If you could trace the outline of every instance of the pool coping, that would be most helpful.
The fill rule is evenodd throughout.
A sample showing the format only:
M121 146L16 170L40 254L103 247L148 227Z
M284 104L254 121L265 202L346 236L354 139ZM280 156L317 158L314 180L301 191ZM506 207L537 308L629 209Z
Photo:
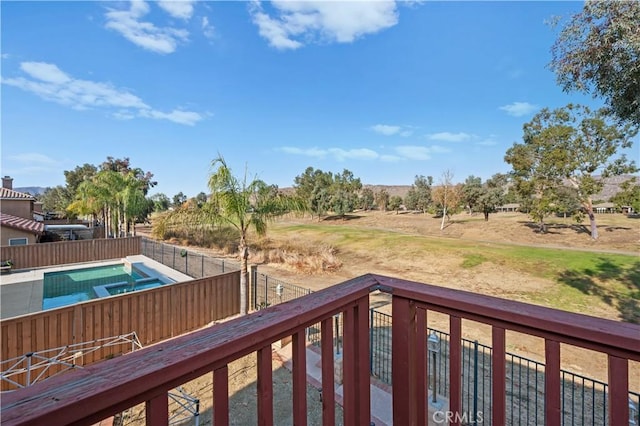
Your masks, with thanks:
M163 280L170 280L173 284L193 280L190 276L183 274L152 259L142 255L132 255L125 258L51 266L31 269L15 270L8 274L1 274L0 279L0 290L2 294L0 298L0 319L7 319L42 311L43 293L43 281L45 273L87 268L120 264L127 262L134 264L138 269L138 264L145 264L154 271L151 275L155 278ZM143 265L142 272L146 273ZM110 295L107 297L118 297Z

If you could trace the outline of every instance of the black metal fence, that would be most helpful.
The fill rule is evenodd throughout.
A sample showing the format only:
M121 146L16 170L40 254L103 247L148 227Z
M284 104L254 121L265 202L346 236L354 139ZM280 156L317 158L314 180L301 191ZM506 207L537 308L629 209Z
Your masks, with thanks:
M313 292L309 289L284 282L278 279L273 278L254 270L251 281L252 285L252 306L254 310L262 309L272 305L281 303L298 298Z
M507 352L506 357L506 417L509 425L535 425L544 424L544 363ZM462 339L462 413L481 413L482 424L492 424L491 411L492 387L492 348L476 341ZM607 383L561 369L563 425L607 425ZM391 334L392 316L372 309L370 313L370 374L385 384L391 385ZM428 380L430 392L435 388L436 404L440 398L449 396L449 373L450 369L449 334L439 330L427 328L427 339L435 342L434 351L428 349L428 356L436 361L429 363ZM637 409L640 404L640 393L629 392L630 425L640 425L640 414ZM336 315L334 319L335 353L340 354L342 342L342 315ZM307 334L309 343L320 345L320 324L309 327Z
M239 264L229 260L213 258L205 255L171 245L144 238L142 238L142 254L145 256L196 279L220 274L233 271L240 269Z
M544 424L544 364L512 353L506 353L506 416L510 425L535 425ZM482 413L482 424L492 424L491 413L492 383L492 347L463 338L462 343L462 413ZM607 425L607 383L561 369L563 425ZM166 244L142 238L142 254L163 264L195 278L214 275L239 269L238 263L210 257ZM370 374L385 384L391 385L391 332L392 316L371 308L370 313ZM253 270L252 279L252 308L258 310L312 293L310 289L288 283ZM425 332L435 344L428 353L431 361L435 355L435 362L430 362L428 375L429 389L434 390L436 399L449 396L449 334L429 327ZM629 392L630 425L640 425L640 393ZM342 347L342 314L334 316L334 352L340 355ZM306 330L307 341L315 345L320 345L320 324L315 324Z

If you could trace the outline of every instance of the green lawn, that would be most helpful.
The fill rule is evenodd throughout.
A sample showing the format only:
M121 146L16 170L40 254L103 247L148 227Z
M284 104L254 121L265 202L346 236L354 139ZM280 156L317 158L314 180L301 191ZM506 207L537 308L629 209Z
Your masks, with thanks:
M313 244L320 243L333 246L345 257L352 255L361 261L382 262L392 263L394 259L414 258L418 261L431 258L454 258L460 260L459 268L470 269L487 262L519 273L551 280L557 285L547 292L523 295L527 300L554 308L586 312L595 303L603 303L615 307L626 321L640 322L640 257L634 256L571 250L553 249L489 243L481 243L455 239L412 235L391 231L350 226L346 224L337 226L319 224L289 225L279 224L269 229L270 236L276 239L285 238Z

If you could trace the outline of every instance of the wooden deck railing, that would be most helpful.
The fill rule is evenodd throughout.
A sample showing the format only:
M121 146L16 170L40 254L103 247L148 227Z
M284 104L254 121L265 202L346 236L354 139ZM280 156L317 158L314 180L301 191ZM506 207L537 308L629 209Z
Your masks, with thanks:
M258 397L257 410L261 425L274 425L271 352L271 343L293 335L293 422L297 425L306 425L306 356L304 335L306 327L321 321L322 359L323 425L334 425L334 381L332 315L344 312L343 358L344 425L370 425L369 329L369 292L377 290L393 295L392 349L393 422L399 425L427 424L426 390L427 364L425 325L428 310L442 312L450 316L450 388L449 411L461 414L461 326L463 318L489 324L493 330L492 424L505 425L505 329L542 337L545 341L545 425L561 425L560 394L560 344L568 344L605 353L609 361L609 424L624 425L629 423L627 392L629 387L629 360L640 361L640 326L607 320L466 292L374 275L366 275L327 289L177 338L77 371L56 377L31 387L3 395L1 404L3 425L45 425L55 418L57 424L91 424L145 401L148 425L168 425L167 390L205 374L212 374L214 383L213 405L215 425L229 424L228 363L256 351L258 362L257 385Z

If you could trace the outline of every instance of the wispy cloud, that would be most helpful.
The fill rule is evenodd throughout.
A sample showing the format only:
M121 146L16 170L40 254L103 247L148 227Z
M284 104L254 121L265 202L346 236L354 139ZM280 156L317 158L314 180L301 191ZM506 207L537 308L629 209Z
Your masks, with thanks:
M263 7L261 2L255 0L250 4L249 9L254 24L258 26L260 35L266 39L272 47L283 50L301 48L305 43L322 42L328 42L349 43L367 34L371 34L396 25L398 21L396 2L392 0L384 0L369 2L358 1L348 2L332 2L324 0L294 1L284 0L276 0L271 3L273 7L273 14L269 14Z
M189 34L187 30L170 27L158 27L152 23L147 21L142 21L142 18L149 13L150 9L148 4L144 1L140 0L136 0L130 2L130 8L126 10L109 9L105 15L107 19L106 28L116 31L133 43L143 48L157 53L166 54L174 52L176 50L178 43L186 41ZM186 4L178 3L178 6L168 6L172 13L182 14L183 18L187 12ZM166 10L167 4L177 2L161 2L161 6ZM192 11L192 6L191 2L183 2L188 4L191 9L189 16Z
M492 137L494 136L489 136L491 137L485 138L475 142L475 145L484 146L494 146L498 144L498 142Z
M60 161L41 153L31 152L23 153L8 155L4 158L4 173L13 177L26 176L37 176L41 177L45 174L55 172L59 173L64 166L63 162ZM22 179L17 179L22 182Z
M527 115L539 109L538 105L531 104L527 102L513 102L513 103L499 107L499 109L504 111L508 114L515 117L519 117Z
M351 149L346 150L342 148L328 148L324 149L315 147L309 148L302 148L286 146L279 148L279 150L286 153L291 154L317 158L321 159L331 157L339 161L343 161L349 159L353 159L368 160L381 158L377 152L367 148Z
M344 161L350 159L370 160L379 158L379 154L372 150L364 148L358 149L353 149L347 150L340 148L331 148L327 150L336 160L340 161Z
M215 34L215 29L213 25L211 25L207 16L204 16L201 21L201 28L204 36L209 39L213 38Z
M437 145L428 146L412 145L406 145L402 146L399 146L395 148L396 151L401 157L412 160L428 160L432 158L432 154L445 153L450 152L449 148L445 148Z
M53 165L59 162L43 154L37 153L23 153L21 154L11 155L6 158L9 160L18 163L34 165L40 165L41 168L44 165Z
M426 139L432 140L448 142L461 142L469 140L473 138L473 135L467 133L461 132L457 133L447 132L440 132L438 133L428 134Z
M388 136L394 135L400 132L401 128L400 126L396 126L380 124L373 125L370 129L378 133Z
M194 6L195 0L158 0L157 4L166 12L172 16L172 17L187 20L191 18L193 14L194 10Z
M277 149L281 152L320 159L330 158L337 161L356 160L371 161L394 162L406 160L430 160L433 154L448 153L449 149L438 145L426 146L405 145L392 148L392 153L383 153L367 148L348 149L340 148L320 148L316 147L308 148L302 148L287 146Z
M2 59L9 59L10 57L11 56L7 53L2 53L1 56Z
M382 124L377 124L369 128L377 133L387 136L399 135L405 137L411 136L413 134L413 130L405 126L390 125Z
M46 100L51 101L79 110L99 108L110 110L116 109L110 114L118 118L131 118L135 116L156 119L166 120L185 125L193 125L204 118L204 114L176 109L169 112L163 112L153 108L145 103L142 99L125 89L117 88L110 83L96 82L88 80L75 79L53 64L41 62L22 62L20 68L28 76L2 79L2 83L11 86L33 93Z

